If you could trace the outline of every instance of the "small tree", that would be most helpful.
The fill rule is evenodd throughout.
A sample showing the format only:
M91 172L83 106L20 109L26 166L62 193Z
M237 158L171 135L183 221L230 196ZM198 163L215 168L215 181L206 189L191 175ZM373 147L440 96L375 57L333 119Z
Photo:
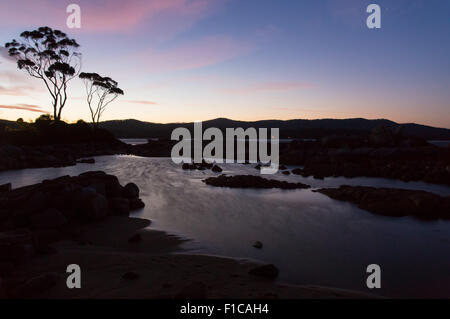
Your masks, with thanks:
M91 113L91 117L92 121L94 127L97 128L99 124L101 116L106 108L108 104L115 100L119 95L123 95L125 93L118 86L117 82L108 77L103 77L96 73L87 73L81 72L79 78L83 80L86 90L87 98L87 102ZM96 96L96 101L93 100Z
M78 75L81 68L81 54L75 50L79 49L79 44L73 39L68 38L66 34L58 30L54 30L48 27L41 27L33 31L25 31L20 34L20 41L14 40L5 44L10 56L16 58L19 69L24 70L31 76L42 80L45 84L52 98L53 116L56 121L60 120L62 110L67 102L67 90L68 82Z

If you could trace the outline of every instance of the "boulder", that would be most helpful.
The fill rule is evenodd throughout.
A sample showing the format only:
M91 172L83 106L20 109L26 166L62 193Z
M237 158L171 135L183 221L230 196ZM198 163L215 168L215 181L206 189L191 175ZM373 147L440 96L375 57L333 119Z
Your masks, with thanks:
M139 190L138 186L134 183L127 183L122 189L122 193L123 197L130 199L139 197Z
M46 229L59 228L65 225L67 221L66 217L58 210L53 208L49 208L40 214L36 214L30 217L30 222L33 229Z
M130 203L128 199L115 197L116 198L112 198L108 199L110 214L115 215L128 216L130 212Z
M82 204L82 210L80 213L88 220L100 220L108 215L108 202L106 198L102 194L94 193L86 197L85 200Z
M145 204L141 199L137 198L131 198L130 200L129 198L130 205L130 209L131 211L143 208L144 206L145 208Z
M0 193L9 192L11 191L12 187L11 183L5 183L7 184L0 185Z
M253 245L254 248L261 249L263 246L262 242L258 241L256 241Z
M222 168L221 168L217 165L215 165L210 169L214 172L220 172L218 173L222 172Z
M140 234L138 233L137 233L133 235L128 239L129 244L130 243L137 243L142 241L142 238Z

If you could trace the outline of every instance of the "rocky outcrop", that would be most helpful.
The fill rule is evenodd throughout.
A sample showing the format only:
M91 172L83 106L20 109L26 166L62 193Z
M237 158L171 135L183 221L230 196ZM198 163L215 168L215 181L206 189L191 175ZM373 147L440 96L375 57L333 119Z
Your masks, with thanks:
M284 149L280 149L280 161L285 164L304 166L301 168L295 169L291 172L306 177L312 176L319 179L326 177L336 177L341 176L351 178L361 176L397 179L405 181L421 181L432 183L450 185L450 148L440 148L432 145L424 146L356 147L346 147L336 148L322 145L318 142L302 143L292 142Z
M366 210L375 214L398 217L405 216L413 216L422 219L435 219L439 218L446 219L450 219L450 196L442 197L432 193L416 190L412 190L388 188L380 188L357 186L342 186L338 188L329 188L316 190L319 192L337 200L348 201L355 204L360 208Z
M129 215L130 210L140 208L145 205L139 198L139 189L137 185L130 183L123 188L116 177L100 171L90 171L75 177L64 176L51 180L45 180L41 183L10 190L7 186L6 191L0 193L0 276L7 274L13 270L15 266L39 254L50 254L53 250L47 245L62 239L70 239L77 240L77 230L82 224L96 222L112 215ZM37 278L23 287L47 286L48 278Z
M267 189L271 188L290 189L304 189L309 188L311 186L300 183L289 183L289 182L270 179L266 179L259 176L249 175L238 175L234 176L220 175L221 176L208 178L202 181L208 185L219 187L242 188L260 188Z
M120 142L115 143L103 144L94 143L84 144L63 144L32 146L23 146L4 144L0 146L0 171L6 170L30 168L59 167L72 166L81 163L95 163L95 159L89 157L103 155L110 155L131 153L129 146Z

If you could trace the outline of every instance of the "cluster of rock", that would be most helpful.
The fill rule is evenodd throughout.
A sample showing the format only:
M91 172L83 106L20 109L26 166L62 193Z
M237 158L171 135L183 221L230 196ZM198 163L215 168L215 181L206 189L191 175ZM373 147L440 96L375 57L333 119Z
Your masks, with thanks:
M86 163L93 163L93 160L77 160L83 158L102 155L108 155L128 153L128 148L125 144L118 143L114 144L78 144L32 146L0 145L0 171L6 170L30 168L60 167L76 165L77 162Z
M182 168L184 170L205 170L209 169L214 172L222 172L222 168L221 168L217 165L212 163L208 163L204 161L201 162L203 163L183 163Z
M317 144L310 143L290 148L281 153L281 161L286 164L301 165L304 169L297 169L291 173L306 177L311 176L318 178L342 176L349 177L365 176L397 179L405 181L421 181L432 183L450 185L450 148L441 148L433 146L415 147L357 148L352 149L348 148L325 148Z
M65 176L50 180L46 180L38 184L23 187L12 190L10 184L0 186L0 276L7 274L18 264L37 254L44 254L52 252L50 243L63 239L76 239L79 227L83 224L101 220L111 215L129 215L130 211L144 207L144 203L139 198L139 189L133 182L121 187L117 177L99 171L90 171L75 177Z
M439 218L446 219L450 219L450 196L444 197L428 192L417 190L412 190L389 188L380 188L357 186L347 186L345 185L338 188L328 188L317 190L317 191L337 200L353 202L360 208L379 215L399 217L404 216L413 216L422 219L435 219Z
M290 189L306 189L311 187L305 184L299 183L293 183L271 179L266 179L259 176L249 175L242 175L228 176L223 174L217 177L211 177L202 181L208 185L219 187L242 188L258 188L267 189L271 188Z

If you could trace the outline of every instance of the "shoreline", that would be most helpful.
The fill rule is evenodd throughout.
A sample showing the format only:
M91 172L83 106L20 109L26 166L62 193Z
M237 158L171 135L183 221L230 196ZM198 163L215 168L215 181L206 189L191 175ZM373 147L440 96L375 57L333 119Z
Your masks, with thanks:
M70 241L61 241L54 244L55 254L34 258L22 265L15 271L13 280L21 280L25 282L15 293L17 297L34 298L141 298L159 299L188 298L236 298L240 299L267 298L295 299L300 298L380 298L366 293L349 290L308 285L302 286L279 283L273 280L247 274L249 270L261 265L254 261L209 255L191 254L182 251L179 246L185 240L161 231L148 229L149 221L141 218L112 216L97 224L88 224L83 231L82 238L90 243L86 245L80 245ZM81 268L82 280L82 289L68 289L65 284L65 267L69 264L78 262ZM43 276L52 278L52 285L42 285L40 292L32 281ZM143 238L137 243L130 243L126 240L138 232ZM133 279L123 279L131 272ZM30 291L30 287L35 287L36 291Z

